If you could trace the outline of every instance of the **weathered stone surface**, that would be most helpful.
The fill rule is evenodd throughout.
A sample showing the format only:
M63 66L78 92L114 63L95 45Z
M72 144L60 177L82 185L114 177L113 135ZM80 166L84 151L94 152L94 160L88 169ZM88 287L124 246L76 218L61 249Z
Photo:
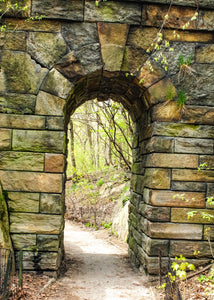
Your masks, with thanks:
M210 107L198 106L194 106L190 105L192 106L185 106L185 108L182 113L182 120L186 123L190 123L195 124L193 123L199 124L210 125L214 125L214 108Z
M83 21L83 1L81 0L77 1L73 1L65 0L62 2L59 0L45 0L47 1L39 0L32 0L32 11L33 15L44 15L50 19L50 18L57 19L63 19L75 21Z
M152 221L166 221L164 222L170 221L170 208L168 207L156 207L148 205L142 202L141 202L139 206L139 212L146 218Z
M0 4L0 9L2 9L1 13L4 12L4 14L3 15L15 17L28 17L30 16L30 12L31 0L17 0L16 2L12 0L2 0ZM18 6L18 10L17 8L16 6Z
M11 148L11 130L9 129L0 129L0 150L10 150Z
M35 106L36 96L29 94L22 94L6 93L8 94L4 94L4 96L0 96L0 112L10 114L31 114L35 112Z
M181 117L181 108L179 108L177 102L175 101L171 101L167 103L161 103L157 105L154 106L152 110L152 120L155 121L171 122L172 121L179 121Z
M5 77L5 89L9 92L27 93L32 94L36 94L47 72L47 69L43 68L32 59L29 54L22 52L14 52L8 50L1 52L1 59L0 57L1 67L3 73Z
M130 191L130 203L136 207L137 208L139 207L139 203L144 200L142 198L142 197L143 196L135 193L136 192Z
M136 72L137 69L138 71L146 61L147 60L147 56L144 51L140 49L136 49L135 47L130 46L126 46L125 49L122 66L121 70L124 71L132 73Z
M101 47L102 58L104 63L104 70L111 71L111 72L116 71L120 71L123 59L124 53L124 47L112 45L105 45Z
M43 171L44 169L44 154L40 153L19 152L9 151L2 151L0 154L0 169L9 170L15 170L36 171Z
M168 153L173 151L173 148L174 142L172 138L162 137L152 137L151 139L144 141L141 144L141 153L144 154L154 152L164 152Z
M213 147L214 143L213 140L202 139L198 139L194 138L195 139L185 138L176 138L175 141L175 152L182 153L190 153L209 154L213 154Z
M207 237L209 237L211 241L212 240L213 242L214 238L214 225L210 225L211 224L207 225L204 225L204 240L207 240Z
M109 2L101 3L97 8L92 1L87 0L86 2L85 0L85 7L84 20L89 22L93 21L114 22L130 24L140 24L141 20L141 9L139 4L131 3L126 3L126 6L124 7L123 3L119 2L115 2L107 3Z
M24 251L23 254L23 268L26 270L40 271L43 270L49 270L54 271L52 270L57 270L58 266L58 256L59 256L57 252L47 252L49 253L41 252L37 252L35 249L35 252L30 251L32 252Z
M185 182L173 181L172 184L172 190L181 191L188 191L201 192L205 192L206 190L206 183L196 182Z
M194 207L201 208L205 207L205 193L187 192L181 192L179 193L171 191L153 190L144 189L144 201L149 204L157 206L161 206L182 207Z
M42 91L40 91L37 97L35 110L36 114L41 115L49 115L62 116L63 114L63 109L65 104L65 100L56 96L50 94Z
M214 184L212 183L208 183L207 186L207 197L211 197L214 196Z
M145 173L143 181L144 186L149 188L162 189L170 189L170 170L166 169L150 168L149 168L145 170Z
M167 136L172 137L174 136L179 137L183 137L188 138L186 137L201 138L208 138L213 139L214 137L214 126L200 125L195 125L176 123L163 123L159 122L161 123L155 123L153 126L153 130L152 134L155 135Z
M166 256L168 255L169 247L169 241L167 240L156 239L152 239L144 234L142 233L140 233L140 235L142 239L141 245L140 245L148 255L154 256L154 255L158 256L159 254L159 250L161 250L161 254L162 256Z
M63 151L64 136L64 132L60 131L44 131L24 130L15 130L13 131L13 135L12 146L13 150L25 151L42 152L49 152L53 153L57 152L62 153Z
M163 223L156 223L148 222L148 233L151 238L181 239L186 240L186 239L199 240L202 238L203 226L204 225L190 224L183 224Z
M214 182L214 171L208 170L201 170L200 172L196 170L182 170L176 169L172 171L172 180L179 181L189 181L190 179L193 181L210 182Z
M49 68L55 64L62 56L66 54L67 50L67 46L64 40L61 35L62 34L56 33L52 33L34 32L30 32L29 35L27 42L27 49L30 55L37 61L42 65L48 68Z
M62 117L47 117L46 120L47 129L54 130L64 130L64 118Z
M60 73L55 69L52 69L48 74L43 84L42 85L41 89L46 92L54 95L64 99L68 99L67 98L72 88L72 84Z
M145 171L144 164L145 163L139 162L135 162L137 163L133 163L132 166L131 170L132 174L136 174L143 175Z
M165 73L163 69L156 63L155 63L152 61L151 60L149 64L145 64L141 67L137 76L139 82L142 82L142 86L147 88L151 86L161 80L165 77ZM151 71L150 67L150 63L151 65L154 71Z
M199 25L201 29L211 30L211 31L213 30L213 26L214 14L212 10L211 11L207 10L208 11L200 11L199 13L200 23Z
M213 41L214 35L213 33L203 33L199 32L183 31L179 31L179 41L182 42L191 42L206 43L210 43ZM177 41L177 37L174 35L173 30L168 30L167 28L164 32L164 36L166 40L171 41Z
M63 154L51 154L47 153L46 155L45 153L45 172L49 172L56 173L62 172L64 171L65 159Z
M149 49L157 36L158 32L158 29L154 28L144 27L139 27L135 26L137 27L131 27L129 33L127 43L127 45L129 45L133 46L137 48L141 48L145 50Z
M130 185L134 192L136 192L140 194L144 193L143 192L143 187L144 189L143 182L143 178L145 178L141 175L139 175L133 174L131 178L131 180Z
M34 20L28 20L26 23L26 21L22 19L6 18L5 21L5 25L7 26L8 30L12 30L13 31L18 28L22 31L33 31L41 32L39 31L46 32L50 32L51 31L56 33L57 32L61 32L61 25L59 21L55 20L49 20L43 19L43 20L39 22L35 22Z
M20 213L10 213L10 232L13 233L22 233L53 234L59 234L61 231L63 226L62 217L63 216L54 215L42 214L24 213L26 214Z
M36 248L36 234L11 234L11 237L14 249L17 250L35 250Z
M193 241L188 241L188 242L179 240L181 241L171 241L171 249L170 253L172 257L178 256L182 253L183 256L189 258L193 258L195 257L194 252L199 252L198 256L201 257L211 257L211 252L209 243L204 241ZM214 245L212 242L211 246L214 250Z
M2 49L7 50L25 51L26 49L26 42L27 36L26 32L6 32L8 33L4 34L4 42L2 48ZM2 32L1 35L2 37Z
M61 214L63 211L63 200L62 195L56 194L44 194L44 192L41 196L40 205L40 212L43 213Z
M112 23L104 23L99 22L98 25L98 31L99 39L101 46L102 48L102 46L111 44L112 45L116 45L124 47L126 44L127 36L129 28L130 27L126 24Z
M196 46L196 62L199 63L214 63L214 45L206 44L208 45L200 44Z
M14 192L9 192L8 195L8 203L9 211L24 212L39 212L39 204L40 194L38 193L32 193Z
M41 251L57 251L59 247L59 236L57 235L37 235L37 246L40 252Z
M149 101L153 104L166 101L168 100L168 91L170 91L170 93L173 100L177 95L176 89L175 88L170 80L171 79L165 78L160 81L156 83L148 89L148 91L150 95Z
M61 193L62 191L62 175L58 174L36 173L30 172L8 171L0 171L0 179L2 182L3 188L8 191L21 191L32 192Z
M37 116L31 115L33 116L21 115L1 114L0 115L0 127L15 128L34 129L45 129L45 117Z
M208 224L212 224L213 222L214 214L214 210L212 209L194 209L194 214L192 217L188 217L188 213L191 213L193 210L189 208L172 208L171 213L171 220L172 222L189 223ZM209 215L211 217L205 218L203 216L204 213Z
M145 168L146 167L159 167L178 168L197 168L198 166L198 156L196 155L175 154L167 153L154 153L152 154L148 154L146 158Z
M95 23L82 23L62 24L62 35L70 49L72 50L76 50L81 48L81 47L99 42L98 36L97 27Z

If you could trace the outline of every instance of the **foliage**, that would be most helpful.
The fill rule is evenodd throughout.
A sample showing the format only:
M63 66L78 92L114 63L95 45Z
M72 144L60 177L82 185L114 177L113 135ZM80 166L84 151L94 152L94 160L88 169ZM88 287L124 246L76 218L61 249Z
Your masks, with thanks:
M179 108L183 108L186 102L187 98L186 93L183 91L179 91L178 94L177 104Z

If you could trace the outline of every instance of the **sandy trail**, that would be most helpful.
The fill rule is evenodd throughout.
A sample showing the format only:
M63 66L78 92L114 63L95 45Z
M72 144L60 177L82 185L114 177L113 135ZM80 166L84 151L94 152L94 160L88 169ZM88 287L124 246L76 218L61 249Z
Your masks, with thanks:
M67 222L65 230L65 246L67 265L67 271L65 275L56 282L55 287L55 291L54 296L47 297L48 299L73 300L109 300L126 299L141 300L145 299L150 300L155 300L159 299L154 290L149 287L146 277L141 274L130 266L127 254L127 246L126 244L116 240L116 245L111 241L106 230L93 231L89 231L82 225Z

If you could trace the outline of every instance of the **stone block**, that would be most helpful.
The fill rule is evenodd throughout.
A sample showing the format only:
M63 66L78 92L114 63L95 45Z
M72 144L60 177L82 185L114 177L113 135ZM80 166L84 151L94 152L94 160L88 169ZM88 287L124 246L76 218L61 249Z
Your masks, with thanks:
M156 63L152 61L149 61L149 63L145 64L141 67L137 76L139 82L142 82L141 86L148 88L161 80L165 77L165 73L163 69ZM153 71L151 71L150 66L151 65L153 69Z
M172 208L171 213L171 220L172 222L189 223L208 224L212 224L214 219L214 210L212 209L200 209L180 208ZM192 213L190 212L194 212L194 214L192 217L188 217L188 213ZM204 217L204 213L208 215L208 217Z
M46 92L50 94L54 95L63 99L67 99L68 96L72 88L72 84L60 73L55 69L53 68L48 74L43 83L41 89ZM59 83L60 81L60 85Z
M206 183L187 181L189 182L172 181L172 190L179 191L188 191L201 192L205 192L206 190Z
M214 184L208 183L207 186L207 197L211 197L214 196Z
M49 19L61 19L73 21L83 21L83 1L81 0L77 1L73 1L65 0L63 2L59 0L45 0L47 1L39 0L33 0L32 3L32 14L34 15L38 14L39 15L44 15Z
M0 111L1 113L12 114L22 114L20 115L27 114L32 114L35 112L35 108L36 96L29 94L19 94L11 93L7 93L3 95L5 96L0 96ZM15 119L18 120L18 119L19 118Z
M124 53L125 48L120 46L110 45L105 45L101 47L102 58L104 65L104 70L110 71L111 72L116 71L120 71L123 59Z
M144 189L143 182L144 177L141 175L133 174L131 178L131 182L130 185L134 192L141 194L143 193L143 187Z
M32 115L33 116L21 115L14 115L4 114L0 114L0 127L14 128L29 129L45 129L45 117L40 116L36 116Z
M23 268L26 270L38 271L45 270L50 270L52 271L57 270L58 266L58 253L56 252L41 252L35 253L37 252L32 252L24 251L23 254Z
M120 46L125 47L128 33L129 27L127 24L111 23L107 23L99 22L98 25L98 31L99 39L101 46L101 47L105 45L111 44L112 45L116 45Z
M182 153L189 153L208 154L213 154L213 148L214 144L213 140L203 139L199 139L193 138L195 139L185 138L176 138L175 141L175 152Z
M214 241L214 225L204 225L204 234L203 239L206 240L209 238L210 240Z
M11 130L9 129L0 129L0 150L10 150L11 148Z
M7 170L15 170L36 171L43 171L44 169L44 154L40 153L22 152L6 151L2 151L0 154L0 169Z
M207 165L208 166L204 168L207 169L205 168L210 169L214 169L214 156L212 155L200 155L199 160L200 164L202 164L206 163Z
M181 119L181 108L179 108L177 102L175 101L170 101L168 102L159 104L154 106L152 110L152 120L155 121L161 121L165 122L178 121Z
M168 256L169 248L169 242L168 240L156 239L152 239L146 235L142 233L141 234L142 238L142 242L140 245L147 254L147 255L152 256L158 256L159 254L159 250L161 251L161 255L164 256Z
M169 153L174 151L173 150L174 140L171 138L163 137L159 137L155 136L148 140L144 141L141 142L141 153L144 154L154 152L165 152Z
M40 194L38 193L32 193L14 192L9 192L8 195L8 205L9 211L24 212L33 212L38 213L39 211L39 204Z
M145 170L144 166L146 165L142 162L135 162L137 163L133 163L132 166L131 170L132 174L135 174L144 175Z
M13 243L14 250L26 250L35 250L36 248L36 234L11 234L12 243Z
M37 235L37 246L39 251L57 251L59 247L59 236L57 235Z
M58 194L47 194L43 193L41 194L40 207L40 212L43 213L57 214L61 214L63 213L64 205L62 197L62 195Z
M115 2L111 3L105 2L106 3L101 3L96 7L93 2L92 2L88 0L85 2L84 21L87 22L101 21L102 22L121 23L132 24L136 24L140 25L141 21L141 8L140 4L134 3L126 3L125 7L124 4L120 2Z
M136 49L135 47L131 46L126 46L125 48L122 66L121 70L127 72L133 73L140 69L147 59L148 58L143 49ZM141 76L145 76L144 75L142 71Z
M54 130L64 130L64 118L62 117L46 117L46 123L47 129Z
M145 50L149 49L157 36L158 32L158 29L156 28L144 27L131 27L129 33L127 43L127 45L132 46L133 46L136 48L141 48Z
M196 48L196 62L199 63L210 63L208 64L214 63L214 45L212 44L198 44Z
M0 171L0 179L2 183L4 189L8 191L20 191L33 192L56 193L61 193L62 191L62 182L63 180L62 175L58 174L40 173L32 172L10 171Z
M214 36L213 33L205 33L204 31L203 35L199 30L198 32L184 31L180 31L179 34L179 42L189 42L208 43L212 43L213 41ZM169 41L173 41L177 42L177 37L173 34L174 30L166 29L164 32L164 38Z
M182 112L182 121L184 121L186 123L194 123L208 125L214 125L214 109L213 107L199 106L192 106L186 105L184 110Z
M130 193L130 203L134 205L134 206L138 208L140 202L143 201L142 196L143 195L140 195L132 191Z
M172 180L179 181L189 181L190 179L193 181L210 182L214 182L214 171L208 170L201 170L200 172L196 170L187 170L189 169L183 170L176 169L172 171Z
M62 56L66 54L67 50L67 46L63 38L60 33L35 32L29 32L29 34L27 42L27 50L30 55L37 61L42 65L48 68L51 68Z
M152 238L173 239L177 239L190 240L188 239L195 240L201 240L202 238L203 229L203 225L193 224L182 224L176 223L178 224L168 223L156 223L148 222L147 226L148 230L148 235Z
M37 97L36 104L36 108L35 110L36 114L41 115L46 115L63 116L63 111L65 104L65 100L56 96L50 94L45 92L40 91Z
M64 136L64 132L62 131L45 131L25 130L14 130L13 133L12 146L13 150L25 151L42 152L61 153L63 152Z
M152 190L144 189L144 201L149 204L157 206L161 206L180 207L188 207L201 208L205 207L205 193L189 192L176 192L170 191L156 190Z
M213 27L214 15L213 10L203 10L205 11L200 11L199 13L199 17L201 20L200 25L199 23L199 28L202 29L204 29L212 31Z
M141 202L139 206L139 212L146 218L152 221L166 221L164 222L170 221L170 208L168 207L157 207L145 204L146 203Z
M176 154L166 153L168 154L162 153L154 153L152 154L148 154L146 158L146 162L145 166L148 167L159 167L178 168L197 168L198 166L198 156L196 155L180 154Z
M196 252L200 251L200 253L198 253L197 257L207 257L205 258L212 257L209 243L204 241L171 241L170 243L171 245L170 250L170 254L172 257L179 256L181 253L184 257L189 258L195 258L194 252L196 251ZM211 243L211 246L214 251L214 243Z
M23 233L44 234L59 234L61 231L63 227L63 220L62 216L56 215L41 214L25 213L12 213L11 211L10 216L10 232L13 233Z
M4 77L7 91L15 93L20 93L37 94L40 86L47 73L47 69L43 68L33 60L29 54L24 52L18 51L13 51L5 50L1 55L1 71Z
M57 173L61 173L64 171L65 159L64 155L62 154L56 154L46 153L45 156L45 172Z
M165 78L151 86L148 90L150 96L149 100L151 104L154 104L167 101L168 95L168 91L170 91L170 93L173 100L177 95L176 89L175 88L170 80L171 79Z
M147 168L145 171L145 173L143 181L145 187L159 189L170 189L170 171L169 169L151 168Z
M8 29L9 30L13 31L17 28L22 31L30 31L35 32L33 31L42 32L48 32L52 31L53 32L61 32L61 25L60 21L54 20L54 22L50 20L44 19L43 18L42 22L36 22L33 20L28 20L28 22L27 23L24 19L20 19L8 18L6 20L5 18L5 23Z
M6 32L4 42L2 49L7 50L24 51L26 51L26 42L27 36L26 32L19 32L15 31L17 32Z

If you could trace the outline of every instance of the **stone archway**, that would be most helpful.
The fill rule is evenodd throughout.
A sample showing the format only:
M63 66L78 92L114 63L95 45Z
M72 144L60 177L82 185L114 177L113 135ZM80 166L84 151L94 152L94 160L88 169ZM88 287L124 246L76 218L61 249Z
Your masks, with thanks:
M86 1L86 10L82 9L83 3L78 0L75 7L66 6L72 20L68 20L61 10L58 16L55 10L47 10L44 3L40 6L37 1L33 1L32 9L34 13L43 9L50 18L37 23L31 22L27 23L22 19L9 18L5 20L9 27L9 31L3 34L1 52L0 97L0 178L4 189L8 194L8 203L10 214L10 229L15 251L24 249L24 268L57 270L61 258L63 234L66 128L69 115L85 101L96 97L101 101L110 97L122 103L130 113L135 123L135 135L133 143L132 190L129 223L129 250L131 259L138 267L146 269L150 274L158 274L158 254L160 248L163 258L163 267L167 266L168 256L183 254L194 261L193 249L201 251L201 258L197 260L198 265L207 261L208 247L204 233L208 225L213 222L201 218L200 212L214 213L206 202L206 197L213 195L213 184L214 180L213 167L214 112L213 105L213 61L210 55L213 51L213 29L208 21L213 14L213 7L206 4L207 10L202 11L198 26L194 25L188 33L182 33L180 42L176 41L170 28L165 31L170 42L174 43L175 53L169 57L170 66L167 74L158 64L152 63L152 72L147 65L142 66L148 58L146 51L148 44L156 36L160 7L166 10L166 6L157 4L125 3L123 10L119 1L112 4L112 14L108 14L110 2L105 4L100 8L95 8L90 1ZM176 61L180 53L187 55L194 52L193 62L200 81L199 88L191 78L181 84L178 80L178 67ZM188 86L189 92L185 110L178 108L176 99L178 89ZM184 21L184 9L174 5L173 13ZM186 216L193 209L199 213L195 218L188 220ZM209 168L198 172L198 164L208 162ZM195 9L185 8L185 16L188 17ZM175 194L184 194L188 201L183 201ZM179 30L179 24L173 23L169 26ZM113 13L119 6L121 10L117 16ZM85 23L79 15L85 14Z

